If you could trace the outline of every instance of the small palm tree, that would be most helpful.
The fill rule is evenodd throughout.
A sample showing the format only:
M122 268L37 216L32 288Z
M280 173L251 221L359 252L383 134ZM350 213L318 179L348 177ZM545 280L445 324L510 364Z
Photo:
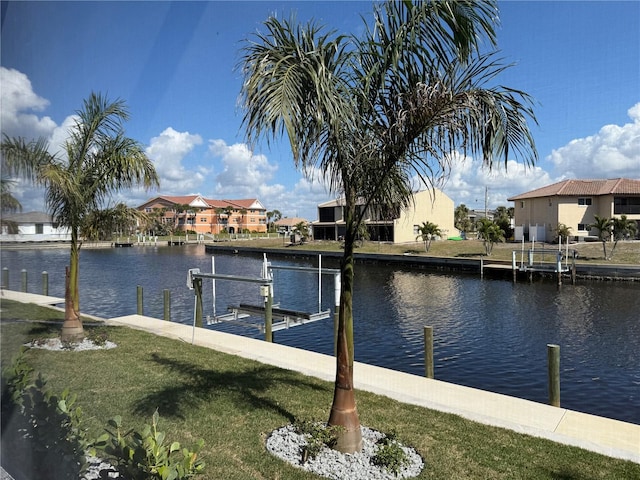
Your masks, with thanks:
M613 240L614 238L614 244L610 253L609 260L613 257L614 252L619 240L629 239L630 237L634 237L637 233L637 224L635 220L628 219L626 215L621 215L621 217L613 217L611 221Z
M71 234L70 263L66 270L65 289L65 317L61 335L64 340L72 340L85 336L80 316L78 280L79 276L79 252L82 243L80 233L91 213L101 208L113 192L141 184L145 187L157 186L159 182L155 169L138 142L125 136L122 123L130 117L123 101L110 102L100 94L92 93L85 101L63 146L63 153L52 154L47 141L43 139L29 142L22 138L10 138L5 135L1 147L4 162L9 174L21 175L44 187L46 192L46 204L55 222L69 229Z
M604 259L608 259L606 246L608 241L610 241L612 234L612 220L606 217L601 217L597 215L594 215L595 222L587 227L591 229L596 229L598 239L602 242Z
M563 223L558 223L558 224L555 230L556 234L555 242L560 242L558 241L562 238L567 239L571 234L571 227L570 227Z
M497 223L486 218L481 218L477 223L478 237L483 240L483 244L485 248L485 252L487 256L491 255L494 244L496 243L505 241L505 232Z
M442 232L437 224L427 221L426 221L418 228L419 234L416 238L416 240L420 239L424 242L425 246L425 252L429 251L433 238L437 236L441 236Z

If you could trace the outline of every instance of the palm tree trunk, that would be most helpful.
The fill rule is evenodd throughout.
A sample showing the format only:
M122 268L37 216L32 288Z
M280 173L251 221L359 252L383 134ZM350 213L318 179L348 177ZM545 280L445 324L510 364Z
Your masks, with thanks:
M79 312L79 291L78 287L79 261L78 230L72 227L71 241L70 266L65 269L65 319L62 328L61 339L68 341L81 339L85 336Z
M335 449L344 453L353 453L362 450L362 439L359 419L356 406L353 382L353 363L354 359L352 302L354 273L353 268L354 264L355 218L355 200L347 203L345 219L346 227L344 253L341 268L341 294L339 312L336 359L337 363L333 402L328 422L328 426L341 426L344 430L339 434Z

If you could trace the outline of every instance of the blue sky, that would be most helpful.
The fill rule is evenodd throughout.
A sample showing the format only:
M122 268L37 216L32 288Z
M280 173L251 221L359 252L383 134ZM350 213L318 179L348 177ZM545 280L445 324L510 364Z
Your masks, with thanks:
M197 194L216 199L257 198L270 210L277 209L287 216L316 217L316 205L333 197L318 180L305 179L293 166L290 150L286 142L258 145L252 152L245 143L237 101L242 82L236 69L242 42L253 34L272 13L287 18L294 11L301 22L312 18L342 33L361 33L363 26L361 15L370 20L373 3L356 1L312 2L289 1L163 2L39 2L2 2L0 117L2 132L11 136L48 137L53 147L61 144L75 112L92 90L126 101L132 117L125 125L127 135L144 144L162 179L159 191L126 191L113 199L135 206L158 194L175 195ZM474 159L461 159L442 188L456 203L482 210L487 187L490 208L508 204L507 197L567 178L640 178L640 2L554 1L511 1L499 3L501 24L498 28L498 46L505 61L516 64L497 79L500 84L525 91L534 97L538 126L532 125L540 159L533 169L509 161L508 168L486 172ZM43 210L43 194L22 183L14 189L25 211Z

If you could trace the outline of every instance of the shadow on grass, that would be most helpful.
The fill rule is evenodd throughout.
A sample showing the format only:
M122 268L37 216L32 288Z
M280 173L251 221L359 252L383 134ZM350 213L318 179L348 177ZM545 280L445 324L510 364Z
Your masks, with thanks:
M138 415L150 415L157 407L161 416L185 419L184 413L204 402L209 402L218 397L231 398L236 408L244 407L249 411L257 409L273 410L294 423L294 415L269 397L267 391L276 385L289 385L323 391L325 388L317 384L305 381L293 373L279 368L260 364L250 370L216 370L209 368L203 368L180 360L164 357L154 353L151 357L152 362L178 373L179 382L147 394L136 403L134 410Z

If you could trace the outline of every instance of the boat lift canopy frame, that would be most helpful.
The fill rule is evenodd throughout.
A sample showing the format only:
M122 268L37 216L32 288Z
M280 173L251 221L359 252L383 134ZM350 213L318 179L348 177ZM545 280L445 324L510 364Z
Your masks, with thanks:
M325 319L331 316L330 310L321 311L321 278L323 274L329 274L334 276L334 288L336 311L339 304L340 292L340 270L322 268L322 260L319 254L319 268L309 267L281 266L271 265L264 253L262 273L262 277L250 277L215 273L215 260L212 255L212 273L203 273L197 268L188 270L187 286L195 291L194 320L194 335L196 326L202 326L202 279L212 279L213 304L214 314L213 323L230 321L241 324L240 319L260 314L264 314L265 322L261 329L265 332L265 341L272 341L272 332ZM318 273L318 313L309 313L281 308L273 305L273 270L289 270L312 273ZM215 315L216 293L215 286L216 280L233 281L256 283L261 285L261 295L265 298L264 306L243 304L227 307L231 313L220 316ZM273 318L281 320L274 324Z

